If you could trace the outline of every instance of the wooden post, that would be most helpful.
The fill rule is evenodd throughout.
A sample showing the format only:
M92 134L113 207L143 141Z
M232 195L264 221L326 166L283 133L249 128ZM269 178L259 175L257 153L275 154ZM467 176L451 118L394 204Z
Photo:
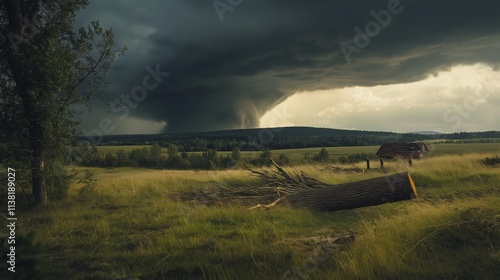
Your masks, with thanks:
M371 169L370 168L370 164L369 159L366 159L367 166L367 170Z
M383 158L380 158L380 168L384 168L384 165Z

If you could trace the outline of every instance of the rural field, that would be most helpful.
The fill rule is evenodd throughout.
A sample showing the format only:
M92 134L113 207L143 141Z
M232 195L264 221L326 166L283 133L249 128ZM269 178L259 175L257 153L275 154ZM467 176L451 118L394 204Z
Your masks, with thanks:
M252 186L256 188L263 182L245 169L205 171L158 170L130 168L77 168L79 178L87 179L71 185L68 199L62 202L49 202L45 207L19 214L19 235L31 233L37 258L25 261L36 262L38 277L45 279L500 279L500 167L484 165L484 157L495 157L500 144L485 144L438 144L429 158L414 161L413 167L408 167L406 161L387 161L385 170L374 168L363 173L341 173L323 169L326 164L299 164L284 168L290 171L300 170L321 181L333 184L357 181L395 173L409 171L416 184L418 195L415 199L369 207L332 212L324 212L291 208L286 203L269 210L247 208L257 202L240 200L218 202L210 197L220 191ZM374 153L377 147L327 148L333 157L361 152ZM303 158L306 153L316 154L319 149L273 151L273 157L285 152L293 161ZM365 169L364 162L357 166Z
M479 6L463 1L375 1L251 1L238 0L185 1L0 0L0 126L0 190L3 225L0 234L0 280L131 280L196 279L208 280L285 279L354 280L445 279L500 279L500 131L498 117L500 110L500 1L481 1Z

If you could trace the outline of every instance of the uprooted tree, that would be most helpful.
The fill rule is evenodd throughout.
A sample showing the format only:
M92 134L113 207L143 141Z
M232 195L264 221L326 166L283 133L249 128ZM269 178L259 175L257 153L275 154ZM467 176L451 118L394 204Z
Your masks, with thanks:
M262 170L258 171L254 170L249 170L262 178L265 183L259 190L254 190L263 198L269 198L273 192L278 198L271 203L267 204L259 204L249 209L264 208L272 208L286 200L291 207L303 207L315 210L328 211L333 211L345 209L350 209L410 199L417 196L416 187L409 173L405 172L354 182L335 185L325 183L312 178L303 172L292 174L286 171L278 165L271 159L268 160L275 166L277 170L273 172Z

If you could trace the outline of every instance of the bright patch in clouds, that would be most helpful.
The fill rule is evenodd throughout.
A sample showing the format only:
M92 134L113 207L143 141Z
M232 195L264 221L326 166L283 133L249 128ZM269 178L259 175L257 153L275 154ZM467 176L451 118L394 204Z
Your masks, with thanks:
M433 130L445 132L499 130L500 126L499 114L500 110L500 73L485 65L478 64L471 66L457 66L421 81L405 84L396 84L372 87L357 87L309 92L301 92L292 96L265 114L261 119L261 127L292 126L312 126L333 128L404 132L423 131Z
M112 118L113 123L116 127L115 130L120 132L120 134L155 134L162 133L167 125L167 123L163 121L153 121L149 120L130 117L126 119L128 121L123 121L118 118ZM109 134L114 134L113 132Z

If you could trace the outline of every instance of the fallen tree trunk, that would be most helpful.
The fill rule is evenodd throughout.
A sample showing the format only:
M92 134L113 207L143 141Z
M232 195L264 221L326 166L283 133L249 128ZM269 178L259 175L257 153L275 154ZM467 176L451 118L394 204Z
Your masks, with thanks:
M279 166L271 159L268 160L277 168L276 172L250 170L255 174L259 176L264 180L266 188L272 187L278 193L279 199L272 203L267 205L258 205L249 209L265 208L269 209L285 201L284 196L291 207L303 207L315 210L328 211L332 211L369 206L410 199L417 196L416 187L409 173L406 172L369 179L361 181L335 185L328 184L315 179L302 172L293 174L287 172Z
M410 199L417 196L415 185L409 173L405 172L356 182L334 185L324 186L320 188L314 188L306 189L291 193L287 197L288 203L293 207L305 207L311 209L325 211L332 211L369 206Z
M207 190L186 192L178 198L198 202L208 205L219 203L230 205L256 205L247 209L271 209L282 204L287 204L292 207L301 207L323 211L332 211L376 205L410 199L417 196L415 185L409 173L405 172L354 182L334 185L322 182L308 175L302 171L287 172L270 159L271 163L276 167L276 171L262 170L249 170L261 178L263 185L250 187L236 188L230 188L214 183L215 189Z

